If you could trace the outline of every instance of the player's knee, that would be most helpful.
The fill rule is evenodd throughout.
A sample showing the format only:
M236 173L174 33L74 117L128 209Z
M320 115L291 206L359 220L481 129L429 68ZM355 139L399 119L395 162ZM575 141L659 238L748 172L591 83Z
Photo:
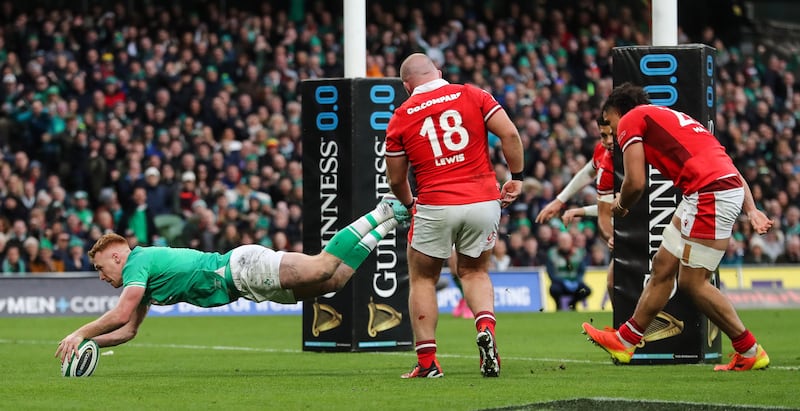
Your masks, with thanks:
M130 329L126 329L120 336L121 341L118 343L121 344L131 341L137 334L137 330Z
M314 264L314 269L311 270L314 282L320 282L327 281L334 277L335 272L341 263L341 261L331 255L320 254Z
M676 258L666 251L660 250L653 256L651 276L649 281L657 283L665 283L667 282L672 283L677 275L678 267Z
M314 277L315 282L325 282L329 281L334 278L335 268L323 267L315 273L315 279Z

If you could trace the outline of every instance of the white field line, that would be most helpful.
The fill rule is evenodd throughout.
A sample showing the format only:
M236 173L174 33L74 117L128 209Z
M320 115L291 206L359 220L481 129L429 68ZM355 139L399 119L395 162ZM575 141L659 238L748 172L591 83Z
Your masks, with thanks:
M305 352L297 349L279 349L260 347L230 346L214 345L179 344L170 344L138 343L134 342L126 344L126 346L148 348L163 348L183 350L239 351L240 352L282 353L287 354L301 354ZM595 364L608 364L608 361L581 360L558 358L507 356L502 356L502 360L507 360L537 362L549 362ZM26 340L0 339L0 344L17 345L49 345L58 346L58 341L38 340ZM376 355L383 356L410 356L414 353L406 352L389 351L385 352L361 352L360 354ZM456 354L437 353L437 357L448 358L466 358L470 359L476 356ZM800 367L774 366L770 364L769 369L774 370L799 371ZM707 367L711 364L684 364L690 366Z

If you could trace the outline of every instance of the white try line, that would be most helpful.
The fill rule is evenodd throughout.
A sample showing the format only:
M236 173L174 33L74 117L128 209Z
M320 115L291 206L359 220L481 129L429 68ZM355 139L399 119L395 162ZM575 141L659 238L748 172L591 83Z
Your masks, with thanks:
M124 345L132 347L151 348L162 348L184 350L238 351L243 352L279 353L288 354L302 354L306 351L295 349L281 349L258 347L212 345L178 344L168 344L140 343L133 342ZM610 361L583 360L559 358L529 357L511 356L502 356L504 360L539 362L574 363L589 364L608 364ZM49 345L58 346L58 341L40 340L26 340L0 339L0 344L19 345ZM376 352L359 352L359 354L364 354L384 356L405 356L414 355L407 352L390 351L384 352ZM470 359L475 357L471 355L437 353L437 357L448 358ZM800 367L776 366L770 365L768 369L773 370L800 371ZM707 367L711 364L681 364L683 365L703 367Z

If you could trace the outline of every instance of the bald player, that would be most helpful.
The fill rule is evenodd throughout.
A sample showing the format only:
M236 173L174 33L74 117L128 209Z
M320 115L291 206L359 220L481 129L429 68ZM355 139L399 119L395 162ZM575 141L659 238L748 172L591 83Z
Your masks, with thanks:
M457 253L457 267L455 271L460 279L467 304L475 316L481 373L487 377L497 377L501 368L495 338L494 291L488 272L491 251L495 245L501 210L516 200L522 190L523 148L518 131L504 110L490 94L473 86L452 84L442 79L442 73L425 54L413 54L404 60L400 69L401 79L410 96L394 113L387 126L386 147L387 172L393 194L410 210L414 210L409 238L408 257L410 284L409 306L418 362L403 378L436 378L444 375L436 356L437 346L435 336L438 314L435 286L439 278L443 264L454 248ZM489 154L488 130L499 137L511 177L500 189ZM407 177L409 166L413 167L417 196L415 200Z

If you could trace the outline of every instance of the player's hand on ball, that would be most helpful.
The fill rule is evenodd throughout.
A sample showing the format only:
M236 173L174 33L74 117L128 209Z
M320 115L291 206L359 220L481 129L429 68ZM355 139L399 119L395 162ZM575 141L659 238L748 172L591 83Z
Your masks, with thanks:
M78 351L78 347L84 339L84 337L73 334L70 334L62 340L59 344L56 352L55 357L59 358L62 363L67 358Z

